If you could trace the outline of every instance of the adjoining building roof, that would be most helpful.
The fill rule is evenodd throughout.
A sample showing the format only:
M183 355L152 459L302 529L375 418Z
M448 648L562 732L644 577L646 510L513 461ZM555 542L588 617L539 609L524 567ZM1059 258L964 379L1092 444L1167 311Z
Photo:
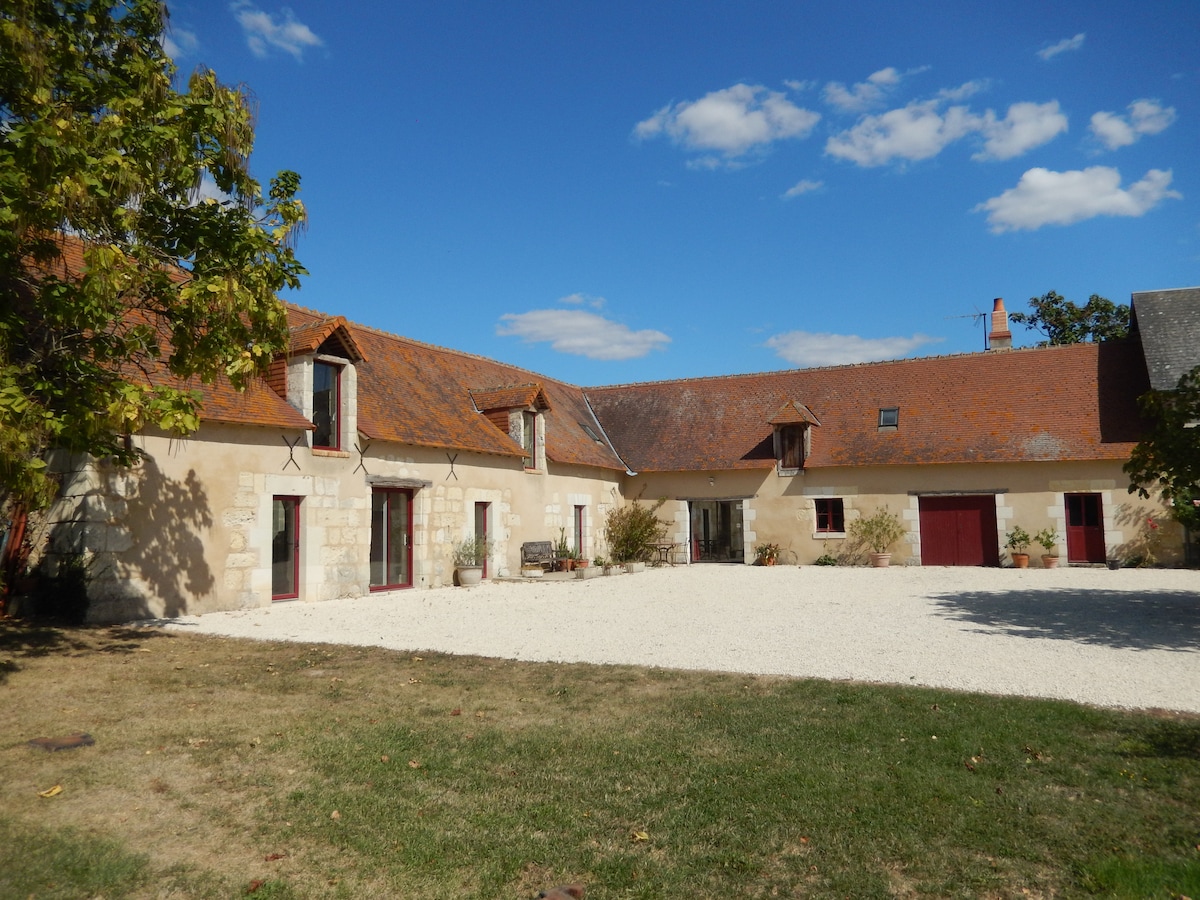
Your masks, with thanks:
M1200 362L1200 287L1133 293L1131 303L1131 331L1140 338L1144 350L1150 385L1154 390L1174 390L1178 385L1179 379Z
M1139 344L1125 341L911 359L847 366L586 389L587 396L613 443L633 471L680 471L766 468L774 465L771 418L789 401L801 403L820 421L805 467L856 465L1053 461L1127 458L1142 430L1135 399L1148 387ZM898 409L898 426L879 428L879 409Z

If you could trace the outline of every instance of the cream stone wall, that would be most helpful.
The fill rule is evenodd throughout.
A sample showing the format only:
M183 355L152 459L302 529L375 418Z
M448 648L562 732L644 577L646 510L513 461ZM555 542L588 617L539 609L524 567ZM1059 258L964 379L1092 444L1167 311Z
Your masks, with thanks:
M735 500L742 507L745 561L753 562L755 545L775 542L783 548L782 563L810 564L824 553L836 556L850 543L849 537L816 533L816 499L842 498L847 530L853 521L886 505L901 518L908 531L893 550L893 563L918 564L921 558L919 499L923 493L993 494L996 498L997 542L1006 563L1004 548L1007 533L1017 523L1031 533L1053 526L1060 539L1057 553L1066 558L1065 493L1096 493L1100 495L1108 556L1122 560L1152 555L1160 562L1180 562L1183 534L1158 502L1139 499L1126 491L1128 481L1117 462L1044 463L891 467L845 467L810 469L793 476L779 476L774 469L693 473L643 473L627 481L625 492L649 500L668 498L658 516L669 523L668 537L686 549L690 538L689 500ZM1148 527L1147 518L1153 518L1158 529ZM1031 550L1037 559L1041 547Z
M419 590L453 584L452 545L474 532L476 504L487 504L487 528L494 545L488 572L493 578L517 574L523 541L574 541L575 509L583 508L583 556L608 556L602 531L608 511L636 497L645 502L665 501L659 510L679 562L687 562L691 536L690 501L729 501L741 513L740 552L751 563L758 543L780 543L785 563L810 564L825 552L838 556L850 538L815 533L815 500L841 497L847 525L885 505L902 517L908 531L892 553L896 564L920 563L919 496L938 493L991 494L996 498L997 546L1003 548L1006 533L1017 523L1032 533L1053 526L1061 537L1058 552L1065 557L1065 494L1081 491L1100 495L1108 556L1179 562L1182 534L1159 504L1129 495L1119 462L823 468L786 476L767 470L627 475L614 471L549 464L549 472L527 470L521 459L356 440L349 451L311 450L300 432L208 424L187 440L147 433L134 439L146 458L131 470L62 459L64 494L49 516L46 532L50 554L83 554L90 566L91 621L109 622L265 606L271 603L271 515L274 496L300 497L299 602L369 595L372 485L403 486L412 492L412 586Z
M437 587L453 584L452 546L474 531L476 503L487 503L488 532L494 543L489 575L502 578L519 570L521 542L558 539L562 528L573 545L576 506L583 508L585 557L601 554L603 518L621 496L616 472L550 465L550 473L527 471L520 459L357 441L352 451L311 450L300 432L207 424L198 434L184 440L151 433L134 439L146 457L132 469L63 460L64 491L46 526L52 554L81 554L89 561L92 622L110 622L266 606L271 602L271 515L274 496L299 497L299 602L370 594L371 500L373 482L404 483L412 492L412 587Z

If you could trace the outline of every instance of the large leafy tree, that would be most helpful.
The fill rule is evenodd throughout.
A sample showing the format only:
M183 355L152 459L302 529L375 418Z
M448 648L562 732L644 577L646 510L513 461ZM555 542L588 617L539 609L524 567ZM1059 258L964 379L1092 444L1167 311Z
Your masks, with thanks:
M135 455L123 436L148 424L185 433L198 427L198 394L188 385L226 377L238 388L263 369L286 341L286 315L277 293L285 287L297 287L304 270L293 255L291 239L305 218L296 173L280 172L265 191L249 172L255 122L251 100L243 90L222 85L211 70L198 69L183 86L162 46L167 10L159 0L3 0L0 4L0 496L36 507L49 501L54 490L46 468L46 451L58 447L131 463Z
M1200 509L1192 502L1200 497L1200 366L1182 376L1175 391L1150 391L1138 400L1143 413L1149 424L1148 432L1134 449L1124 469L1131 482L1129 491L1145 498L1150 496L1151 490L1157 490L1165 503L1171 504L1173 517L1193 531L1200 531Z
M1114 303L1094 293L1082 307L1053 291L1040 296L1029 299L1031 311L1027 313L1017 312L1010 314L1010 320L1042 333L1046 338L1042 345L1058 345L1101 341L1122 338L1128 335L1130 309L1128 305Z

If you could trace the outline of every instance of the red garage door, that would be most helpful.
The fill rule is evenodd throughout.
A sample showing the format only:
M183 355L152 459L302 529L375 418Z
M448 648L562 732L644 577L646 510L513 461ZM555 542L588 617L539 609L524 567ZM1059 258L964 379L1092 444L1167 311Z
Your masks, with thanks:
M941 496L919 498L919 508L922 564L950 566L999 566L999 558L995 498L991 495Z

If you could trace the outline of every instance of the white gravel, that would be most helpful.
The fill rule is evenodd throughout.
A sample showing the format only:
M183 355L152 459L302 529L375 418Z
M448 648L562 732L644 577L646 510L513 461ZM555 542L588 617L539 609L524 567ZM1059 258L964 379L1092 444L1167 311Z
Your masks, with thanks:
M277 603L268 608L168 619L165 627L191 632L268 640L366 645L534 661L610 663L933 686L971 691L1067 699L1102 706L1165 709L1200 713L1200 572L1178 570L891 568L758 567L702 565L583 580L488 582L474 588L400 591L347 600Z

